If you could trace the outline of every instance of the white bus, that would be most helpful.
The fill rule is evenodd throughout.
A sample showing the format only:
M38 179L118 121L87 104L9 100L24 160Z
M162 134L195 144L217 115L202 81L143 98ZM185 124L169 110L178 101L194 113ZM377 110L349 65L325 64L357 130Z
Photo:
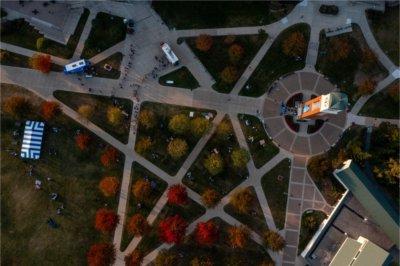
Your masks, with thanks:
M86 69L90 67L90 62L87 60L82 59L82 60L77 61L66 65L64 67L64 73L67 74L83 73Z
M161 48L166 56L169 62L174 65L178 65L179 64L179 60L177 56L174 53L170 47L167 43L162 43Z

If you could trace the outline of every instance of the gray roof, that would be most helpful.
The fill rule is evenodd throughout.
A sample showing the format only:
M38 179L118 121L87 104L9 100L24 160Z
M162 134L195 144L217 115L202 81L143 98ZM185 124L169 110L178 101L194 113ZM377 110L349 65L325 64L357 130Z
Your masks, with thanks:
M339 92L333 92L329 93L332 95L332 101L330 107L331 108L339 110L344 110L347 108L348 102L348 98L346 94Z
M334 171L335 176L357 199L370 215L373 221L379 225L380 227L395 244L399 247L399 215L387 197L380 189L377 183L366 176L358 166L358 165L350 160L345 162L343 167Z

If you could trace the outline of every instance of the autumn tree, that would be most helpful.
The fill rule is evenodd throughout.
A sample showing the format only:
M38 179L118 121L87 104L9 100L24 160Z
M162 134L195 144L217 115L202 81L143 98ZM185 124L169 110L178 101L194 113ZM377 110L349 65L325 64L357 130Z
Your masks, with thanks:
M307 168L311 176L315 178L318 182L323 180L333 172L332 163L330 159L323 155L319 155L317 156L311 157L308 162Z
M50 120L61 113L60 105L56 102L52 101L43 101L41 105L41 113L42 117L46 120Z
M110 106L107 110L107 118L109 123L114 126L120 126L123 120L123 114L121 109L115 106Z
M245 168L247 164L250 159L250 157L247 151L243 148L237 148L233 150L231 154L231 158L233 167L241 169Z
M217 137L221 139L227 139L232 133L232 127L231 123L227 120L222 120L217 127L216 132Z
M153 143L150 137L143 137L139 139L136 144L135 149L139 154L143 155L152 147Z
M365 80L358 86L358 93L361 95L367 95L372 93L375 89L376 85L376 81L373 80L369 78Z
M28 98L27 98L20 96L13 96L7 98L4 103L3 109L5 112L18 119L20 119L28 114L32 111L32 105Z
M192 119L190 123L190 130L193 136L194 135L196 137L200 137L204 135L211 127L211 125L210 121L203 117L197 117L193 119Z
M244 248L247 244L248 243L250 234L248 229L246 227L242 226L231 226L230 228L229 226L228 232L229 242L231 247L236 249L237 248Z
M114 165L116 162L118 158L118 151L113 147L108 147L103 153L100 158L101 163L106 167L110 167Z
M296 57L301 57L305 55L307 48L307 44L303 34L298 31L296 31L292 33L283 41L282 46L283 53L287 55L287 56Z
M400 177L400 165L399 161L392 158L389 159L389 160L384 163L383 167L379 167L375 166L373 169L373 171L376 177L380 179L385 179L390 184L394 185L399 181Z
M221 80L225 83L227 84L231 84L235 82L238 76L238 74L237 69L233 66L228 66L224 68L220 75Z
M261 262L259 266L275 266L275 263L271 260L265 260Z
M372 69L375 65L377 61L376 55L374 53L371 49L367 48L362 51L362 56L361 60L362 68L367 71Z
M236 38L236 36L234 35L227 35L224 39L224 41L223 39L224 44L229 45L233 44L235 42Z
M177 214L178 215L172 216L171 216L161 221L160 220L159 227L159 231L158 229L160 240L162 241L170 244L172 243L177 244L181 243L182 240L185 235L188 224L182 217Z
M120 183L118 179L116 177L112 176L107 176L102 179L99 184L99 188L103 195L107 197L110 197L115 196L119 189Z
M138 201L146 201L146 200L149 196L151 193L151 182L142 178L135 182L132 188L132 192L135 197Z
M209 256L199 256L201 257L196 257L191 260L190 265L191 266L214 266L214 264L212 258Z
M176 114L178 115L174 115L170 120L168 125L169 129L172 132L176 134L185 134L189 131L190 127L190 121L187 115L183 114Z
M398 103L400 99L399 98L400 88L398 83L391 85L388 89L388 95L397 103Z
M195 236L197 243L204 246L210 246L214 244L218 239L219 236L218 229L217 225L213 222L211 221L207 221L209 222L199 222L196 227Z
M50 55L40 54L34 54L29 60L30 66L34 69L42 72L43 73L49 73L51 69L51 66L52 64Z
M243 214L247 214L252 208L254 201L255 200L254 195L249 187L245 188L239 189L234 192L230 198L230 203L239 213Z
M178 138L174 138L176 139L171 140L168 145L167 147L167 151L170 156L175 160L177 160L179 159L186 154L188 150L188 146L185 140Z
M206 52L210 50L213 44L213 39L210 35L204 34L202 34L198 36L195 41L196 45L196 48L201 51Z
M167 250L164 249L159 252L155 260L155 266L176 266L178 263L178 256L175 251Z
M46 48L47 44L47 40L43 37L39 37L38 39L37 37L36 43L36 47L38 51L41 51Z
M168 203L178 205L183 205L188 203L188 197L186 189L186 187L180 184L175 184L168 189L167 198L168 196Z
M228 54L230 59L230 61L234 63L240 61L238 60L242 59L244 52L244 50L242 46L238 44L234 44L230 46L228 50Z
M129 219L127 227L129 233L136 236L142 236L148 232L150 228L150 226L146 219L142 214L138 213L134 215Z
M143 252L137 249L135 249L130 255L125 257L125 262L126 266L141 266L141 264L143 260L144 256Z
M111 233L115 228L117 224L119 219L117 214L111 209L101 208L96 212L95 221L95 229L103 233Z
M79 105L78 112L81 117L89 120L92 117L94 113L94 107L92 105L86 104L84 104L80 106Z
M350 43L348 39L344 38L334 38L329 41L328 58L328 60L332 62L337 62L341 60L346 59L349 55L351 51L352 48Z
M75 140L77 147L81 150L86 150L88 147L91 139L89 134L85 133L80 133L76 136Z
M210 174L214 176L222 172L224 167L223 159L222 158L220 154L214 153L210 153L206 158L203 163L205 168L207 169Z
M275 252L281 251L285 246L286 244L284 238L278 233L274 231L267 229L267 230L264 234L264 239L266 247L270 249Z
M91 246L87 254L87 262L88 266L108 266L114 263L115 259L115 249L113 245L106 243L96 243Z
M140 111L138 119L139 123L144 129L148 130L154 128L154 127L156 124L156 117L154 112L150 110L146 109Z
M220 199L220 195L219 194L216 190L209 188L207 189L205 189L201 197L203 203L206 207L211 208L215 207L218 203Z

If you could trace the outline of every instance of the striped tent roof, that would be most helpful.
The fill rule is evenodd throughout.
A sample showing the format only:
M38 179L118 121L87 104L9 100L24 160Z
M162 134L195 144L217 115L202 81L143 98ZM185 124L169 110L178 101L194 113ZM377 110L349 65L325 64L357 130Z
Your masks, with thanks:
M39 159L40 157L41 147L44 130L44 126L45 126L44 122L34 121L26 121L23 139L21 151L21 156L22 158L33 159Z

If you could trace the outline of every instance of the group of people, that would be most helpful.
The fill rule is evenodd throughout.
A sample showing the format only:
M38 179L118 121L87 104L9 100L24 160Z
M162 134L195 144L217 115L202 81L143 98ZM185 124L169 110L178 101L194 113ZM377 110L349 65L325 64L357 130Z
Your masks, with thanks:
M167 59L163 56L160 57L156 56L154 57L157 63L157 64L149 74L146 75L150 75L153 79L156 79L158 76L158 72L162 71L169 67L170 65Z

